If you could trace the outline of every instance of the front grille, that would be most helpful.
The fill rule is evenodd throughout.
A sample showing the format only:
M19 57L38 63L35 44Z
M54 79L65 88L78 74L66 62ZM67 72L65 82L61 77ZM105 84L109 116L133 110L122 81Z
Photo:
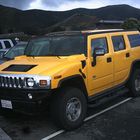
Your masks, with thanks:
M25 87L25 82L24 78L11 76L5 76L7 75L3 76L0 76L0 87L16 88L21 88Z
M1 74L0 72L0 88L15 88L22 89L20 88L27 89L46 89L50 88L51 77L47 76L32 75L30 74ZM48 81L47 83L49 84L45 87L41 87L39 84L40 79L41 80L44 79ZM30 78L34 80L34 84L33 86L29 86L27 81L29 80L27 79L31 79Z

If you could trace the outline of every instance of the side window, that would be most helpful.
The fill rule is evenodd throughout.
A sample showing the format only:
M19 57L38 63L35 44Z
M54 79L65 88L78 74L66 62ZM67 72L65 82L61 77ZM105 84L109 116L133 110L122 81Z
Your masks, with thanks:
M9 41L4 41L4 43L6 47L7 48L11 48L11 45Z
M140 34L136 34L134 35L128 35L128 37L130 44L132 48L137 47L139 47L140 45Z
M120 51L125 49L126 48L123 36L113 36L112 39L114 50L115 51Z
M92 55L93 55L95 48L104 48L106 53L108 53L108 47L107 40L104 36L104 38L100 38L94 39L91 41Z
M3 49L1 42L0 43L0 49Z

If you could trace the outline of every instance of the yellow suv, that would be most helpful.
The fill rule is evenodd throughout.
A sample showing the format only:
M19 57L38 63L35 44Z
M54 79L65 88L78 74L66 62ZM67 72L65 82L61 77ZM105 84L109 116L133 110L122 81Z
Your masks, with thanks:
M27 45L24 56L17 57L13 60L6 62L0 66L0 109L8 109L28 113L35 113L41 110L45 110L48 105L49 105L52 116L57 124L63 128L68 130L73 129L81 125L86 116L87 107L92 101L115 91L120 90L127 86L131 91L131 96L138 96L140 93L140 33L137 31L128 31L117 29L111 30L98 30L88 31L66 32L61 32L49 34L43 37L32 39ZM116 92L112 94L118 94Z

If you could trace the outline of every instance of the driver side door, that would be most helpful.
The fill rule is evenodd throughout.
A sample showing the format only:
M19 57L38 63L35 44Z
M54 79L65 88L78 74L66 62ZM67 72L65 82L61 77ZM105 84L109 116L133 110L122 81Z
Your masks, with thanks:
M111 87L113 87L113 58L112 49L113 48L109 47L110 42L109 44L109 40L110 41L107 35L99 34L101 35L95 35L89 36L88 40L89 44L89 52L90 58L88 71L88 75L89 83L88 81L89 88L91 95L93 95L107 89ZM95 61L92 56L94 56L93 55L95 48L104 48L105 52L105 55L101 56L97 56L96 60L96 64L94 67L92 64L93 61Z

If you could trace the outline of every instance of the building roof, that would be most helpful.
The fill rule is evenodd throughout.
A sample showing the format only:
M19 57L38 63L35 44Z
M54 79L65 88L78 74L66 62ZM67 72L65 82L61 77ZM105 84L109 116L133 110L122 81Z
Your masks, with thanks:
M123 24L125 22L122 20L100 20L99 23L110 24Z

